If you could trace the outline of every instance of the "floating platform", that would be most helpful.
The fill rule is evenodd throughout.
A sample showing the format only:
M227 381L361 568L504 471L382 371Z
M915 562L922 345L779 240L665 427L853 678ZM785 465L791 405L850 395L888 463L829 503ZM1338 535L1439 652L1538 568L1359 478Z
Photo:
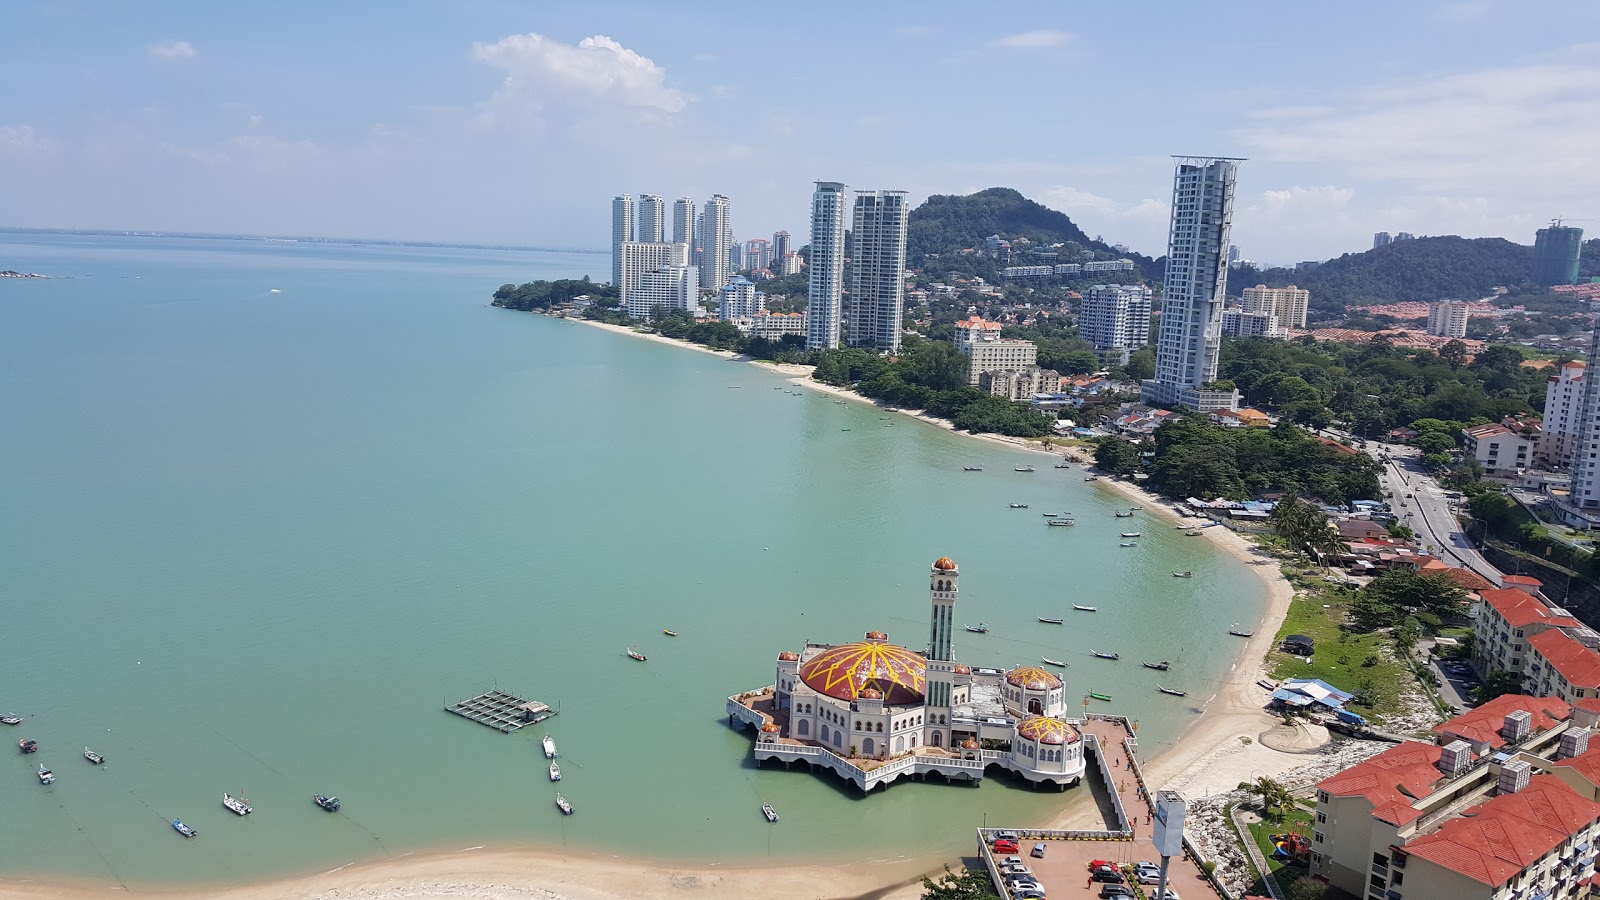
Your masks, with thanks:
M541 702L527 700L499 690L492 690L445 707L446 711L458 715L508 734L516 731L523 727L541 722L557 714L557 710Z

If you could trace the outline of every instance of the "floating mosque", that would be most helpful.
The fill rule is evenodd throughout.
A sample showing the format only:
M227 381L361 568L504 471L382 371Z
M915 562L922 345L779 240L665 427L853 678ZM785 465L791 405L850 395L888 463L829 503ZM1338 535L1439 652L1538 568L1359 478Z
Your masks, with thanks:
M921 780L934 773L951 782L978 783L993 766L1034 784L1062 790L1080 783L1086 768L1086 753L1099 749L1080 729L1080 720L1068 717L1063 680L1050 671L1031 665L1011 669L977 668L955 662L952 655L953 612L959 593L959 567L944 556L932 563L930 579L931 623L927 650L919 652L891 643L886 632L868 631L862 640L843 644L806 643L799 652L786 650L777 655L774 684L728 698L728 722L755 729L753 754L759 764L771 760L831 771L867 791L905 777Z

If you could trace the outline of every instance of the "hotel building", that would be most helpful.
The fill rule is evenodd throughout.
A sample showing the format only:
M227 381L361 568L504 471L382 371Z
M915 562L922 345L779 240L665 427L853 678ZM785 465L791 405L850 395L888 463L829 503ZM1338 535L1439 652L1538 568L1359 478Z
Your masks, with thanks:
M1022 370L1037 366L1037 347L1032 341L1001 338L1002 323L987 321L976 315L955 324L954 343L958 351L968 357L969 386L979 387L983 373L1002 370Z

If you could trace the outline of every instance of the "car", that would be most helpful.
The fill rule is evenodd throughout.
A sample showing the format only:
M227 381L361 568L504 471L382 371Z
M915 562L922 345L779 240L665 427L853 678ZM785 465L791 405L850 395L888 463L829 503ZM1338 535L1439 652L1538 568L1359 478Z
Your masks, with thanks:
M1120 884L1125 881L1121 873L1114 870L1101 869L1095 871L1091 876L1092 880L1096 882L1114 884Z
M1018 856L1007 856L1001 859L1000 865L1004 866L1009 865L1025 865L1024 861Z
M1031 869L1023 863L1018 862L1014 863L1005 864L1000 867L1003 874L1032 875Z
M1007 891L1013 894L1024 891L1043 891L1043 886L1038 882L1031 879L1019 879L1007 881L1006 885Z
M1094 859L1089 862L1088 867L1090 871L1102 868L1115 868L1116 864L1113 861L1101 859Z
M1160 875L1159 870L1153 870L1139 869L1136 874L1138 883L1142 885L1157 885L1160 881Z
M1150 895L1150 900L1180 900L1178 893L1175 889L1169 886L1163 891L1153 891Z
M1101 889L1098 896L1104 900L1110 898L1133 897L1133 892L1126 886L1119 884L1104 884Z
M996 840L993 845L993 852L1000 853L1012 854L1017 853L1019 849L1017 843L1013 840L1001 838Z
M1006 830L995 832L993 836L994 840L1007 840L1015 842L1021 839L1017 832Z
M1141 872L1147 870L1159 872L1160 868L1159 864L1149 861L1138 861L1133 868Z
M1042 890L1024 889L1013 894L1014 900L1047 900L1045 892Z
M1044 858L1046 854L1046 845L1042 842L1035 842L1031 851L1031 856L1037 858Z

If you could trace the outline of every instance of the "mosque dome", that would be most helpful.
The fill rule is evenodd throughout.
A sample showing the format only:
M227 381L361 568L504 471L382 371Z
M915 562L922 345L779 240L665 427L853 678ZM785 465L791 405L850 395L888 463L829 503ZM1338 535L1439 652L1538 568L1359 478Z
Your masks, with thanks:
M888 640L888 635L884 632L876 630L872 630L865 633L864 639L868 641L877 641L882 642Z
M761 728L762 732L772 734L778 733L780 731L780 727L774 723L766 723Z
M926 685L926 658L912 651L875 638L834 647L812 657L799 668L799 675L803 683L819 693L839 700L850 701L866 696L863 691L876 691L888 705L909 705L923 702Z
M777 659L780 661L798 661L800 657L798 654L792 651L783 651L778 654Z
M961 745L962 748L971 750L980 749L981 745L976 739L968 737L970 738L965 739Z
M862 690L859 695L860 699L871 700L878 700L882 699L882 692L873 687L869 687Z
M1058 689L1063 686L1062 680L1054 674L1040 667L1030 665L1016 668L1009 671L1006 676L1007 682L1012 686L1032 691L1041 691Z
M1041 716L1032 716L1022 721L1017 727L1017 735L1021 738L1043 744L1051 744L1055 745L1076 743L1080 737L1074 728L1062 720Z
M958 568L955 562L948 557L942 557L933 562L933 569L941 571L956 571Z
M962 675L972 675L972 670L970 666L965 664L955 664L952 669L953 674Z

